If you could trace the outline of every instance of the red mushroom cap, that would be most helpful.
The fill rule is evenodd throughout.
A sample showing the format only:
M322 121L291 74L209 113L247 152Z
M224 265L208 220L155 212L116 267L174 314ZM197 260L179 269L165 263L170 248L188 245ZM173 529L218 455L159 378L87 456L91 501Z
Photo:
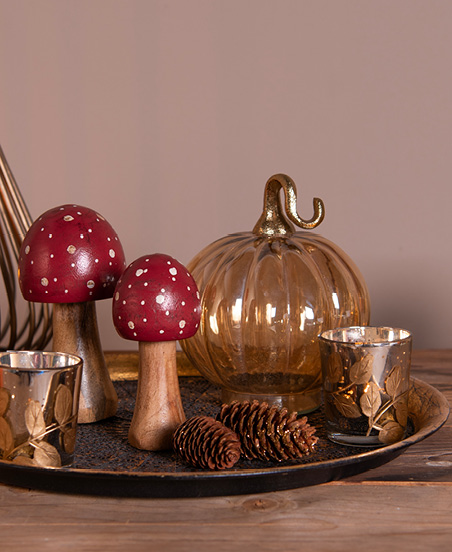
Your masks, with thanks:
M26 235L21 247L18 265L20 289L25 299L32 302L53 303L74 303L111 298L117 281L125 268L125 258L122 246L116 233L108 222L94 210L76 205L63 205L47 211L32 224Z
M141 257L130 264L124 272L117 284L113 301L113 320L117 331L124 339L146 342L175 341L191 337L195 334L199 326L201 311L200 295L194 279L184 266L169 255L161 254L153 254Z

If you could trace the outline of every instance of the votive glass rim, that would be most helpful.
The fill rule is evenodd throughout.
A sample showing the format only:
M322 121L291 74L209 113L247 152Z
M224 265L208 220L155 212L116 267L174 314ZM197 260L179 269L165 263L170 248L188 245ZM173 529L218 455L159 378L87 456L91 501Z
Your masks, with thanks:
M403 328L383 325L370 325L368 326L354 326L338 327L323 331L318 335L318 339L323 342L331 344L332 343L353 347L385 347L409 342L412 338L412 334L410 331ZM401 335L404 334L403 336L396 339L387 339L380 341L368 341L336 339L332 337L326 337L326 334L334 335L335 332L354 331L365 331L369 330L378 331L390 331L397 332Z

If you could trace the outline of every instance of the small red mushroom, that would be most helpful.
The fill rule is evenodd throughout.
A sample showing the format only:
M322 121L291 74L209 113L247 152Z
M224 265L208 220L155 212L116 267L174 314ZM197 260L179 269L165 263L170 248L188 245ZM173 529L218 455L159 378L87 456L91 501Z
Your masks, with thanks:
M84 364L82 379L78 422L83 423L95 422L116 414L118 399L105 362L98 331L95 301L112 297L116 283L125 268L125 257L119 238L109 223L97 211L77 205L63 205L47 211L32 224L25 237L21 247L18 265L20 290L25 299L31 302L53 303L53 350L76 354L83 358Z
M117 283L113 301L113 321L118 332L124 339L139 341L139 370L136 402L129 433L129 443L134 447L145 450L163 450L171 448L172 433L185 419L180 393L176 362L176 341L195 335L199 325L201 312L200 296L194 279L184 266L170 256L162 254L154 254L141 257L129 265Z

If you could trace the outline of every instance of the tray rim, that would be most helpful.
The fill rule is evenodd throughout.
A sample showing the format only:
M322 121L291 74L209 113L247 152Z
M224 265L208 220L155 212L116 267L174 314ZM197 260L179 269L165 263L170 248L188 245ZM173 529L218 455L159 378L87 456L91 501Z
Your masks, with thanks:
M449 417L450 407L446 397L433 386L417 378L411 378L412 384L425 391L438 402L437 415L431 417L434 421L429 425L421 425L412 435L397 443L374 449L363 449L364 452L336 459L314 462L254 469L250 468L219 471L195 470L184 472L139 472L104 470L80 468L52 468L17 465L0 459L0 483L16 486L61 493L100 496L160 498L176 498L206 496L219 496L260 493L314 485L351 476L385 464L401 454L409 447L420 442L441 428ZM304 480L307 471L312 475L308 480Z

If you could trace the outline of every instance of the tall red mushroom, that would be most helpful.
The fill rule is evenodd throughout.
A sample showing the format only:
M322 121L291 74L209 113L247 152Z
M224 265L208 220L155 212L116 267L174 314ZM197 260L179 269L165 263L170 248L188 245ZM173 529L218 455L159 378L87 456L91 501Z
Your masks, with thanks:
M119 238L109 223L97 211L77 205L63 205L47 211L34 222L28 231L21 246L19 261L19 281L21 291L25 299L31 302L53 303L53 350L76 354L82 357L84 362L78 419L80 423L94 422L114 415L117 409L117 396L105 363L98 330L95 301L112 297L116 283L125 268L125 257Z
M145 450L162 450L170 448L172 435L176 427L185 420L185 416L180 394L176 362L176 341L193 336L198 329L201 311L200 296L194 279L184 266L172 257L162 254L153 254L141 257L129 265L117 283L113 301L113 321L118 332L124 339L139 341L139 371L136 401L133 417L129 431L129 443L134 447Z

